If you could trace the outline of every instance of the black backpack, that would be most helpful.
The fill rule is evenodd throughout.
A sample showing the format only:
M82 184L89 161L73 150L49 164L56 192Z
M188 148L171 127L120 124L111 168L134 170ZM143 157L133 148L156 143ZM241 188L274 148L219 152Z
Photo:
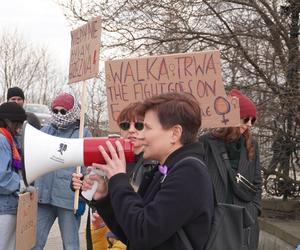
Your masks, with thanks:
M210 233L204 250L218 250L222 249L231 250L238 250L242 249L243 243L243 233L244 229L252 225L254 222L251 216L248 212L246 208L241 206L230 204L218 203L214 191L214 212L212 224ZM181 240L182 240L185 246L186 250L193 250L193 248L185 233L182 228L177 231ZM195 159L205 166L205 165L200 159L193 157L188 157L180 161L191 158Z

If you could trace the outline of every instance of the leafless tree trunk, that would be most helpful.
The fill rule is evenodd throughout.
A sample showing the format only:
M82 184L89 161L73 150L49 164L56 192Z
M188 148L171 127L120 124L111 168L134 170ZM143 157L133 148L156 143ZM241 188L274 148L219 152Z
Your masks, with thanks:
M85 123L89 128L94 137L107 136L107 129L108 125L107 122L107 118L105 118L105 114L104 110L106 110L106 99L104 91L104 84L101 84L101 79L96 78L94 79L88 80L87 85L87 93L88 91L87 100L87 111L85 117ZM71 84L70 86L77 99L80 101L82 93L81 92L81 83Z
M66 83L66 79L63 79L63 74L54 65L54 61L52 61L48 55L46 50L35 47L24 40L18 32L11 33L5 32L0 38L0 85L3 95L0 100L1 101L6 101L6 95L7 89L14 86L18 86L25 92L26 102L41 103L48 104L51 97L62 88L62 85Z

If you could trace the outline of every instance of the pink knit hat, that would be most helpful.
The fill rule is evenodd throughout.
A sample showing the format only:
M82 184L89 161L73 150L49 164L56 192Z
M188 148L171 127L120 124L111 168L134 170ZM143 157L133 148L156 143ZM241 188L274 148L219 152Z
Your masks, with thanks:
M63 93L54 98L51 104L51 108L58 107L56 106L61 106L68 110L72 109L74 105L74 98L71 94L65 93Z
M240 118L244 118L251 117L256 118L257 114L256 106L246 95L242 94L239 90L235 89L234 89L229 92L230 96L234 96L238 98L239 99L240 113Z

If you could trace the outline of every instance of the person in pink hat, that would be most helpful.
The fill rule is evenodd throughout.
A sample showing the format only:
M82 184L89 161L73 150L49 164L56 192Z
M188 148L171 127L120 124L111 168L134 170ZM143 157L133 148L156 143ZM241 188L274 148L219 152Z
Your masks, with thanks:
M85 203L80 201L79 204L79 208L76 215L73 212L74 194L69 187L72 173L76 172L76 166L73 167L60 169L47 174L39 178L35 181L35 185L38 189L38 213L36 245L33 249L37 250L44 249L50 229L57 217L61 235L64 250L79 250L79 237L78 233L81 217L84 211ZM54 136L65 138L79 138L80 107L74 96L68 93L62 93L53 99L50 106L51 119L51 123L40 130ZM66 146L62 143L58 149L62 155L66 149L67 150ZM85 127L84 132L84 137L90 137L91 135L90 131ZM41 167L43 167L43 162L41 162ZM44 145L48 145L46 141Z
M214 188L217 201L221 203L226 203L233 204L245 207L253 219L254 224L244 230L241 234L243 238L244 245L242 249L249 249L254 250L258 248L259 233L258 218L261 212L261 192L262 188L261 169L259 158L259 151L257 143L252 137L251 133L251 129L257 118L257 111L256 106L251 99L237 89L230 90L230 95L238 98L240 107L240 126L236 127L232 127L215 129L201 136L198 140L202 143L203 155L203 159L207 166L213 181Z

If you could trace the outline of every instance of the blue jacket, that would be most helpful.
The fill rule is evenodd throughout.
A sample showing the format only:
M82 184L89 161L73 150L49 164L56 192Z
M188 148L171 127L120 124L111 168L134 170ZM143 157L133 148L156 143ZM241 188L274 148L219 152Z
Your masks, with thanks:
M20 182L20 176L12 167L12 154L11 147L9 143L4 135L0 134L0 191L0 214L16 214L18 203L18 195L15 193L19 190Z
M38 189L38 202L44 204L48 204L59 207L72 210L74 201L74 192L70 188L71 177L72 173L76 172L76 166L72 167L64 168L51 172L39 178L35 181L35 185ZM48 125L42 128L41 131L54 136L65 138L79 138L79 123L75 123L64 129L59 129L52 125ZM85 137L90 137L92 136L89 130L85 127L84 134Z

